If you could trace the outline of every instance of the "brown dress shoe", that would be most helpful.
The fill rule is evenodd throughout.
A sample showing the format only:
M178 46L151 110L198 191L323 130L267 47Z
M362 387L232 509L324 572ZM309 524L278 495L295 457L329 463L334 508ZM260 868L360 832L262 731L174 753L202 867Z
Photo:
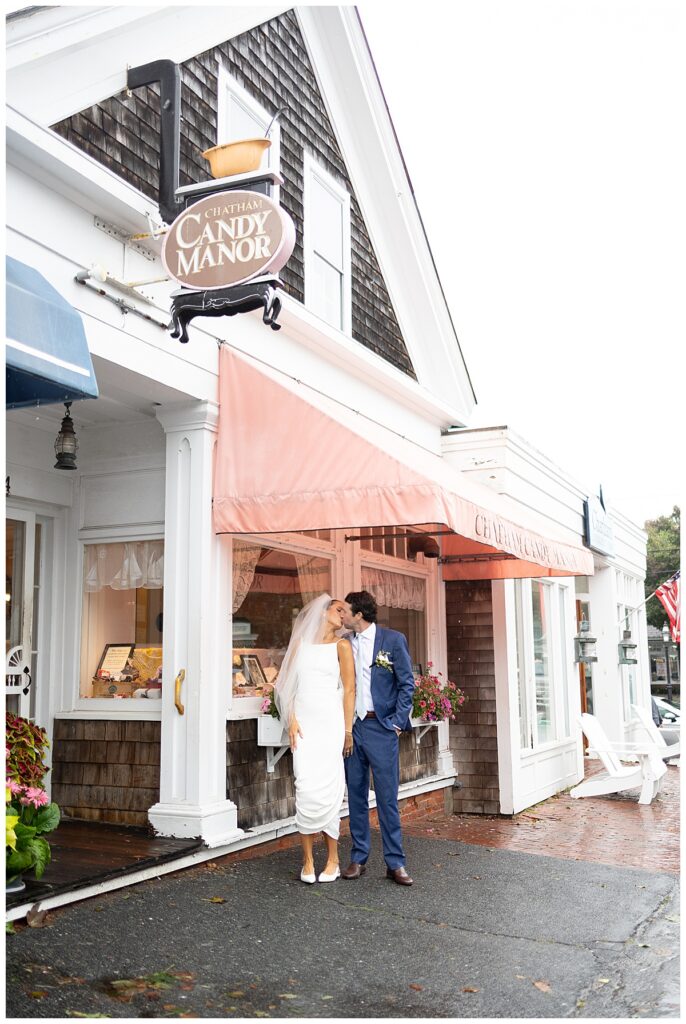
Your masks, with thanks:
M340 877L349 880L355 880L361 877L361 875L365 873L366 869L366 865L356 862L352 862L347 868L342 871Z
M401 867L394 869L387 868L387 877L393 880L397 884L405 886L410 886L413 884L413 880L406 871L404 867Z

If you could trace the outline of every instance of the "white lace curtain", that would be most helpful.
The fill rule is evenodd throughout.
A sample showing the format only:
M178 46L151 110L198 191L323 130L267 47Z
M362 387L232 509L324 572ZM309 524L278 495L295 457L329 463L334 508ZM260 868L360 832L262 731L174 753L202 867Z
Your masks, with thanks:
M378 605L400 609L424 610L426 601L426 583L424 579L370 567L362 566L361 578L362 588L372 594Z
M116 591L141 588L152 589L162 589L164 579L164 542L160 540L86 545L85 550L85 592L97 592L108 586Z
M261 551L261 546L234 539L233 544L232 602L232 612L237 613L251 587L255 574L255 570Z
M330 566L328 560L315 556L294 553L298 573L298 577L302 599L304 605L328 590L330 583Z

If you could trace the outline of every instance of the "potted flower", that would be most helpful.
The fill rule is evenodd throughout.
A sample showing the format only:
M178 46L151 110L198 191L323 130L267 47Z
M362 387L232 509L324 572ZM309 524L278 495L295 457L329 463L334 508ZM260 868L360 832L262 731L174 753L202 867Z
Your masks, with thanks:
M431 672L434 663L430 662L427 665L427 673L415 677L415 687L411 720L413 725L418 726L449 720L454 720L466 700L464 693L460 690L454 682L448 679L442 680L442 672L435 674Z
M257 743L261 746L281 747L289 743L287 731L279 716L275 700L275 688L271 686L268 693L264 698L260 707L260 715L257 720L258 730Z
M61 817L57 804L51 802L41 783L47 769L43 762L43 753L48 743L46 731L25 719L7 712L6 722L6 887L8 892L19 892L26 886L21 877L25 872L33 870L37 879L42 877L50 860L50 847L44 835L56 829Z

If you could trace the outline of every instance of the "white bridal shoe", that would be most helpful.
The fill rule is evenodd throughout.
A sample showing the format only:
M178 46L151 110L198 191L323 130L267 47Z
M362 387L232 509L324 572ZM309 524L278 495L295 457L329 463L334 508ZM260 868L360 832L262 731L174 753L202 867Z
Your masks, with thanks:
M304 873L304 869L305 868L301 869L300 878L301 881L308 884L312 884L316 882L316 876L314 873L308 874Z
M320 873L318 881L326 883L327 882L332 882L336 880L340 877L340 867L338 866L333 874Z

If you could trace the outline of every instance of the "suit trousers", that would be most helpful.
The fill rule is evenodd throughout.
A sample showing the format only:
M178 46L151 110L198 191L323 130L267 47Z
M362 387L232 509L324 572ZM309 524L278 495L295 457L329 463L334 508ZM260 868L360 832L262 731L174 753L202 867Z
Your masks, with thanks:
M348 794L350 831L352 839L351 862L366 864L371 848L371 840L369 818L369 798L370 768L373 776L384 858L388 867L394 870L405 864L398 804L399 772L399 738L396 732L386 728L375 718L356 719L353 727L353 753L344 761Z

